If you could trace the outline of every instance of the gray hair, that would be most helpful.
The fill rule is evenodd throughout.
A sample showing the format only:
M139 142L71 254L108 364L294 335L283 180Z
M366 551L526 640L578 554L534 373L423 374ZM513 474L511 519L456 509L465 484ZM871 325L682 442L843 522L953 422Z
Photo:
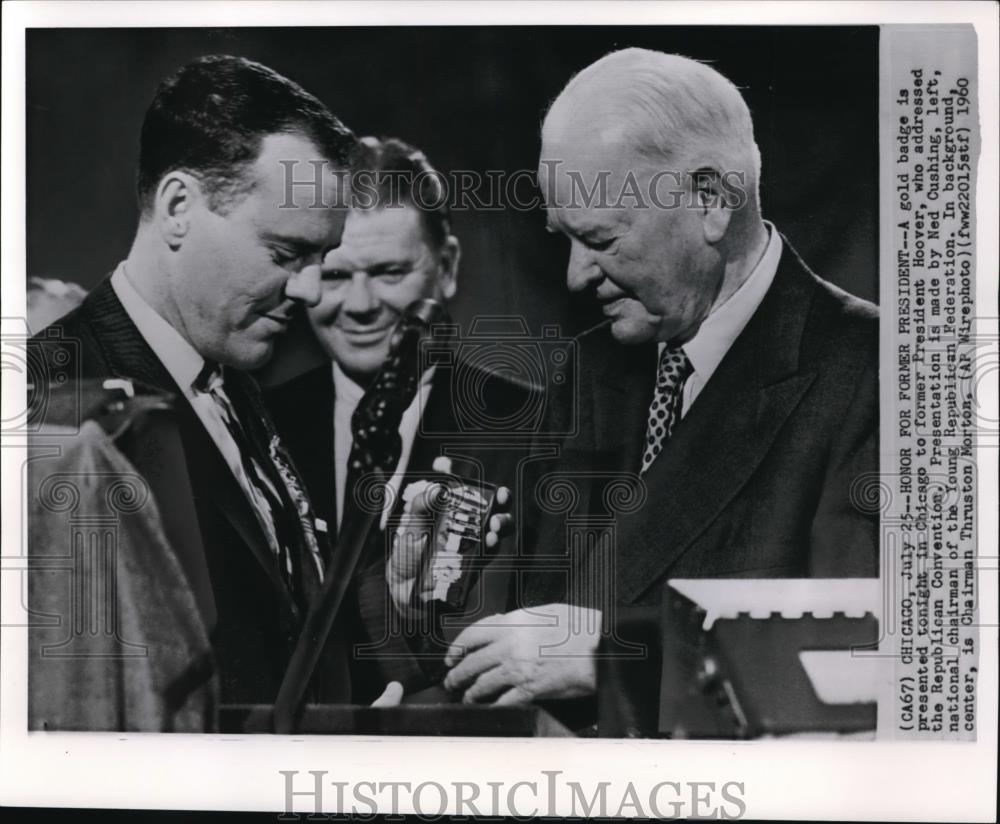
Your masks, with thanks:
M553 103L550 113L568 99L585 102L586 107L622 117L625 128L624 135L641 155L657 160L683 161L697 165L691 168L710 167L719 172L736 171L746 173L745 190L754 211L759 210L760 153L754 139L752 118L748 107L736 86L719 72L705 64L683 56L639 48L628 48L607 54L575 75Z

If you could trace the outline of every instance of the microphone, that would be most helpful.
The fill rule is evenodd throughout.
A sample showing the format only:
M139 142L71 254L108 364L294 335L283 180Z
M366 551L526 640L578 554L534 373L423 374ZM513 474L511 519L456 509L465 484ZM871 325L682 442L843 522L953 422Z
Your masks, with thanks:
M434 324L447 321L448 317L447 311L441 302L428 298L424 298L413 302L407 307L398 323L390 342L390 356L402 347L415 346L423 336Z
M406 308L391 337L387 358L372 383L372 387L379 386L379 393L389 393L398 392L401 400L406 400L406 406L412 401L420 375L420 343L430 332L434 324L448 321L448 313L442 303L426 297L413 302ZM365 398L375 396L376 392L369 390Z
M273 732L286 735L294 731L308 686L330 632L336 624L349 587L366 551L370 533L377 528L377 508L352 506L353 488L368 474L366 482L378 487L391 477L399 460L401 440L398 430L402 416L416 394L419 378L420 342L434 324L448 318L442 303L429 299L421 299L408 306L393 333L387 358L352 416L353 443L349 463L347 491L340 535L325 575L322 593L307 616L274 705L272 718Z
M377 467L389 477L393 475L401 453L402 445L399 428L403 415L416 396L420 379L421 340L429 333L433 324L447 320L447 312L440 302L430 299L422 299L409 304L391 337L388 355L353 413L351 423L353 442L348 465L348 491L352 488L361 473Z

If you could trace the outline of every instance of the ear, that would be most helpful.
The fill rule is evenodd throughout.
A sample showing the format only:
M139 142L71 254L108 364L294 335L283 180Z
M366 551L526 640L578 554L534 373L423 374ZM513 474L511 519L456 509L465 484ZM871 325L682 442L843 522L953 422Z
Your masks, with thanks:
M461 254L460 243L455 235L448 235L443 244L439 256L440 273L438 280L442 295L447 300L452 299L457 290L458 267Z
M161 180L157 188L154 203L154 217L159 230L165 242L173 249L179 248L190 229L192 214L195 204L202 198L201 188L196 178L186 172L174 171L166 174Z
M697 210L702 222L704 237L709 244L716 244L725 237L733 212L733 205L723 187L720 174L714 169L705 167L692 173L692 192Z

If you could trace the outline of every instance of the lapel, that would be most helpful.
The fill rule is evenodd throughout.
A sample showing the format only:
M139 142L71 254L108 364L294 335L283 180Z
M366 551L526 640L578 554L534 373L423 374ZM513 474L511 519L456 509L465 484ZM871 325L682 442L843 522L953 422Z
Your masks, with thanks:
M291 454L297 471L305 483L316 516L327 522L328 538L332 539L336 532L337 516L334 445L335 441L334 397L335 391L330 361L324 361L321 365L271 389L268 394L268 404L282 441Z
M176 411L192 487L196 497L209 499L238 533L272 581L280 598L291 609L291 597L281 577L276 560L268 545L250 505L217 447L169 373L146 342L115 294L109 280L105 280L88 297L83 318L93 331L95 340L111 372L118 377L134 379L177 396ZM212 547L205 547L205 552L212 552Z
M442 450L448 443L461 445L465 439L459 436L461 432L456 418L450 384L451 377L450 370L437 368L428 389L422 387L419 391L429 392L417 430L406 469L407 473L427 473L431 471L433 462L442 452ZM448 437L447 433L454 433L453 437Z
M677 425L664 450L645 477L648 505L636 516L622 520L618 540L619 553L618 574L619 596L629 603L637 599L663 575L737 495L771 447L780 429L817 375L800 365L799 356L802 336L815 288L812 278L787 243L773 284L761 305L683 419Z
M593 442L588 442L586 437L575 442L574 448L583 450L588 466L592 465L593 455L600 453L600 468L608 471L634 473L638 471L644 447L649 405L652 399L656 375L657 347L655 343L638 347L628 347L617 344L606 330L598 345L591 348L589 353L603 360L600 371L588 368L586 351L582 352L581 374L591 375L592 384L585 386L579 400L589 412L592 423ZM583 425L580 432L586 433L590 427Z

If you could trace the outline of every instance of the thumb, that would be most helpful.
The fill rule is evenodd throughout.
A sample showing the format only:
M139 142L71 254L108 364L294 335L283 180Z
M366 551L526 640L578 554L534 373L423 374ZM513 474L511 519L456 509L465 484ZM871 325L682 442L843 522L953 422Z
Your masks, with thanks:
M428 486L413 498L411 513L416 516L434 516L440 511L448 496L448 489L444 484L435 482L427 485Z
M401 530L393 537L393 546L387 571L387 577L390 582L401 582L408 581L416 577L420 571L423 561L423 556L429 542L429 534L406 532Z
M432 469L436 472L444 474L452 474L452 460L446 456L439 456L432 462Z
M383 692L371 705L373 707L385 707L398 706L401 702L404 693L404 689L401 683L397 681L392 681L386 687Z

